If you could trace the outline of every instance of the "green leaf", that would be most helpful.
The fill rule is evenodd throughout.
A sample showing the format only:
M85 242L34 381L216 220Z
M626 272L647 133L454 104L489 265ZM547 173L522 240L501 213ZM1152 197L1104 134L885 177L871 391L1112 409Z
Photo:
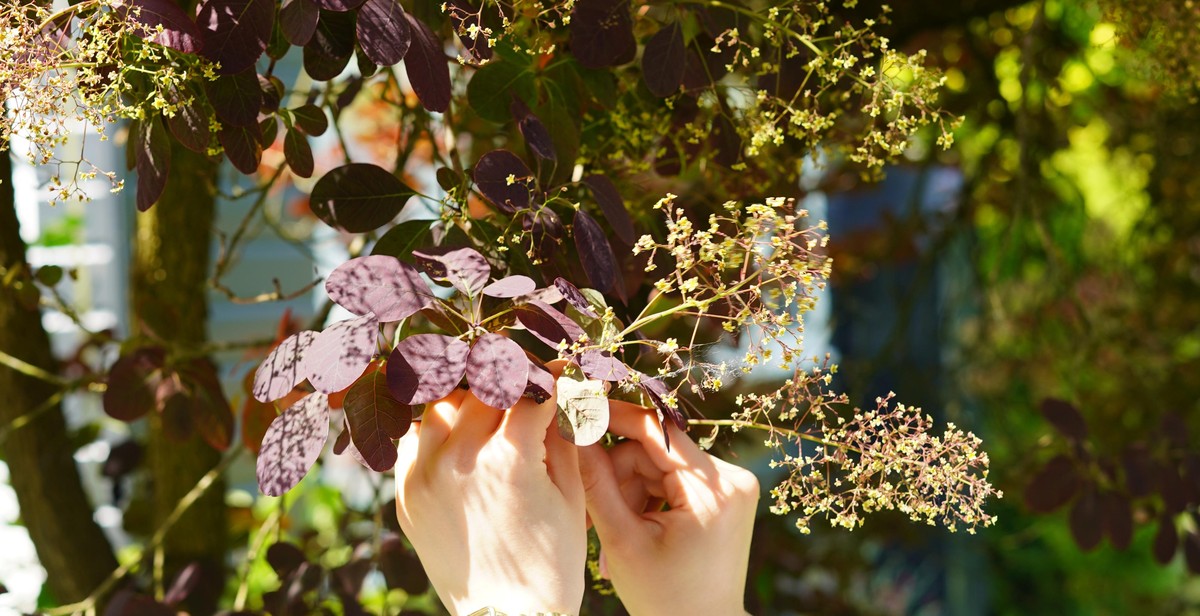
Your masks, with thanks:
M375 244L372 250L371 255L389 255L409 263L415 263L411 251L432 245L431 221L425 220L413 220L401 223L388 230Z
M501 60L494 61L480 68L473 76L467 86L467 98L470 105L480 117L498 123L506 123L512 118L509 109L511 97L514 93L528 104L536 100L536 92L533 74L526 68L519 65Z

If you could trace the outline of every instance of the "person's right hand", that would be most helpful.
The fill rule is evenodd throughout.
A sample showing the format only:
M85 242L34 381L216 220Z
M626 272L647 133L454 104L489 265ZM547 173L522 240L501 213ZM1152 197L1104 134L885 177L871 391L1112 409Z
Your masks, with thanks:
M751 472L706 454L673 424L667 423L671 446L668 451L654 411L624 402L611 401L610 432L628 439L607 450L597 444L579 450L582 480L586 491L587 509L602 544L601 562L626 609L632 616L674 614L725 616L745 614L744 597L750 545L759 490L757 479ZM661 511L664 499L670 509Z

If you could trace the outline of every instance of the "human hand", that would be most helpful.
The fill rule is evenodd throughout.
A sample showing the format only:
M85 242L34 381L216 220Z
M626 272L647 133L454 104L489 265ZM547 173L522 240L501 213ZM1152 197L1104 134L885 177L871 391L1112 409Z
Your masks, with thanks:
M578 614L582 601L586 553L585 510L575 446L561 439L554 425L555 397L539 405L524 398L508 411L491 409L470 393L459 389L446 398L427 405L423 420L400 440L396 468L398 522L415 549L439 597L453 615L464 615L488 606L509 614L548 612Z
M579 459L587 500L587 508L602 545L601 559L624 606L633 616L672 614L726 616L744 613L744 591L759 485L753 473L702 452L685 434L668 422L671 447L668 451L653 411L621 401L610 401L610 432L628 439L607 450L598 444L579 449ZM668 511L660 511L663 500L670 506Z

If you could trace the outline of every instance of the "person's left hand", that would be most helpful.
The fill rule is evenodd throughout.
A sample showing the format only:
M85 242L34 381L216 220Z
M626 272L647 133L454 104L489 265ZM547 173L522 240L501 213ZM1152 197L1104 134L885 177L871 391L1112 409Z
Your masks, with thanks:
M467 391L457 390L446 398L427 405L422 421L400 439L396 466L398 518L402 529L414 547L438 595L452 614L461 616L489 606L506 613L556 612L578 614L582 602L586 553L585 508L576 447L560 438L554 425L556 402L554 397L540 405L523 398L513 408L503 412L488 407Z

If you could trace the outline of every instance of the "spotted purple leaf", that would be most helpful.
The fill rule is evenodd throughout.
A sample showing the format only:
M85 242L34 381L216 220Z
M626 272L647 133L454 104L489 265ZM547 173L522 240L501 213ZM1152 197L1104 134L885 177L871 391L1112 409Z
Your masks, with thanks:
M202 54L210 60L220 63L219 74L237 74L253 66L266 49L271 36L275 14L275 3L271 0L207 0L201 5L197 18L197 23L202 32L204 42Z
M575 215L573 227L575 242L582 264L591 286L603 293L614 292L618 274L616 258L604 232L597 222L585 210L578 210Z
M441 40L426 24L406 12L404 16L412 29L412 42L404 61L406 72L415 93L427 110L442 113L448 109L451 96L451 88L449 68Z
M282 341L267 357L259 367L255 374L252 391L254 398L261 402L270 402L285 396L306 377L301 367L304 355L309 346L317 339L318 332L306 330L292 335Z
M202 34L199 28L178 5L170 0L133 0L130 4L138 9L131 14L131 19L140 26L133 31L136 35L154 43L188 54L199 54L203 45Z
M295 46L304 46L311 40L317 27L319 16L319 6L312 0L284 0L280 13L280 26L283 34L287 41Z
M621 381L630 375L629 369L618 359L610 353L594 350L589 350L582 353L579 362L583 373L590 378L612 382Z
M416 334L403 339L396 346L389 357L387 368L387 381L389 389L398 401L410 404L423 404L445 397L458 385L466 371L468 354L471 350L467 343L451 337L438 334Z
M156 118L150 118L139 124L137 159L137 182L136 205L139 211L147 211L156 203L166 187L170 167L171 155L170 142L165 128Z
M433 295L415 267L385 255L374 255L350 260L337 267L328 277L325 284L326 291L332 300L356 315L365 315L372 312L380 322L400 321L431 305Z
M529 362L522 348L511 340L498 334L488 333L481 337L472 348L467 359L467 379L475 396L486 405L499 409L509 409L519 400L527 385L529 370Z
M554 287L567 302L578 311L586 316L593 318L599 318L599 316L581 291L574 284L561 277L554 279Z
M433 280L449 283L462 293L469 295L475 295L487 284L491 277L491 268L486 259L477 251L468 247L458 248L435 247L412 252L420 268Z
M530 360L528 379L524 394L527 397L540 404L550 399L553 394L555 381L554 376L545 367L538 363Z
M357 380L370 362L377 350L378 322L372 313L357 318L337 323L324 330L307 349L302 360L303 371L317 392L334 393L345 389Z
M281 496L302 480L319 456L328 437L329 425L328 416L329 412L328 397L320 392L309 394L276 418L268 429L263 441L257 462L256 474L260 490L268 496Z
M409 23L404 17L404 12L398 0L367 0L358 11L357 22L357 32L359 44L366 55L373 63L382 66L391 66L401 61L405 56L411 44L412 36Z
M581 326L557 309L539 300L528 300L515 310L517 321L523 326L536 338L551 348L556 349L561 342L565 342L569 345L581 338L585 333Z

